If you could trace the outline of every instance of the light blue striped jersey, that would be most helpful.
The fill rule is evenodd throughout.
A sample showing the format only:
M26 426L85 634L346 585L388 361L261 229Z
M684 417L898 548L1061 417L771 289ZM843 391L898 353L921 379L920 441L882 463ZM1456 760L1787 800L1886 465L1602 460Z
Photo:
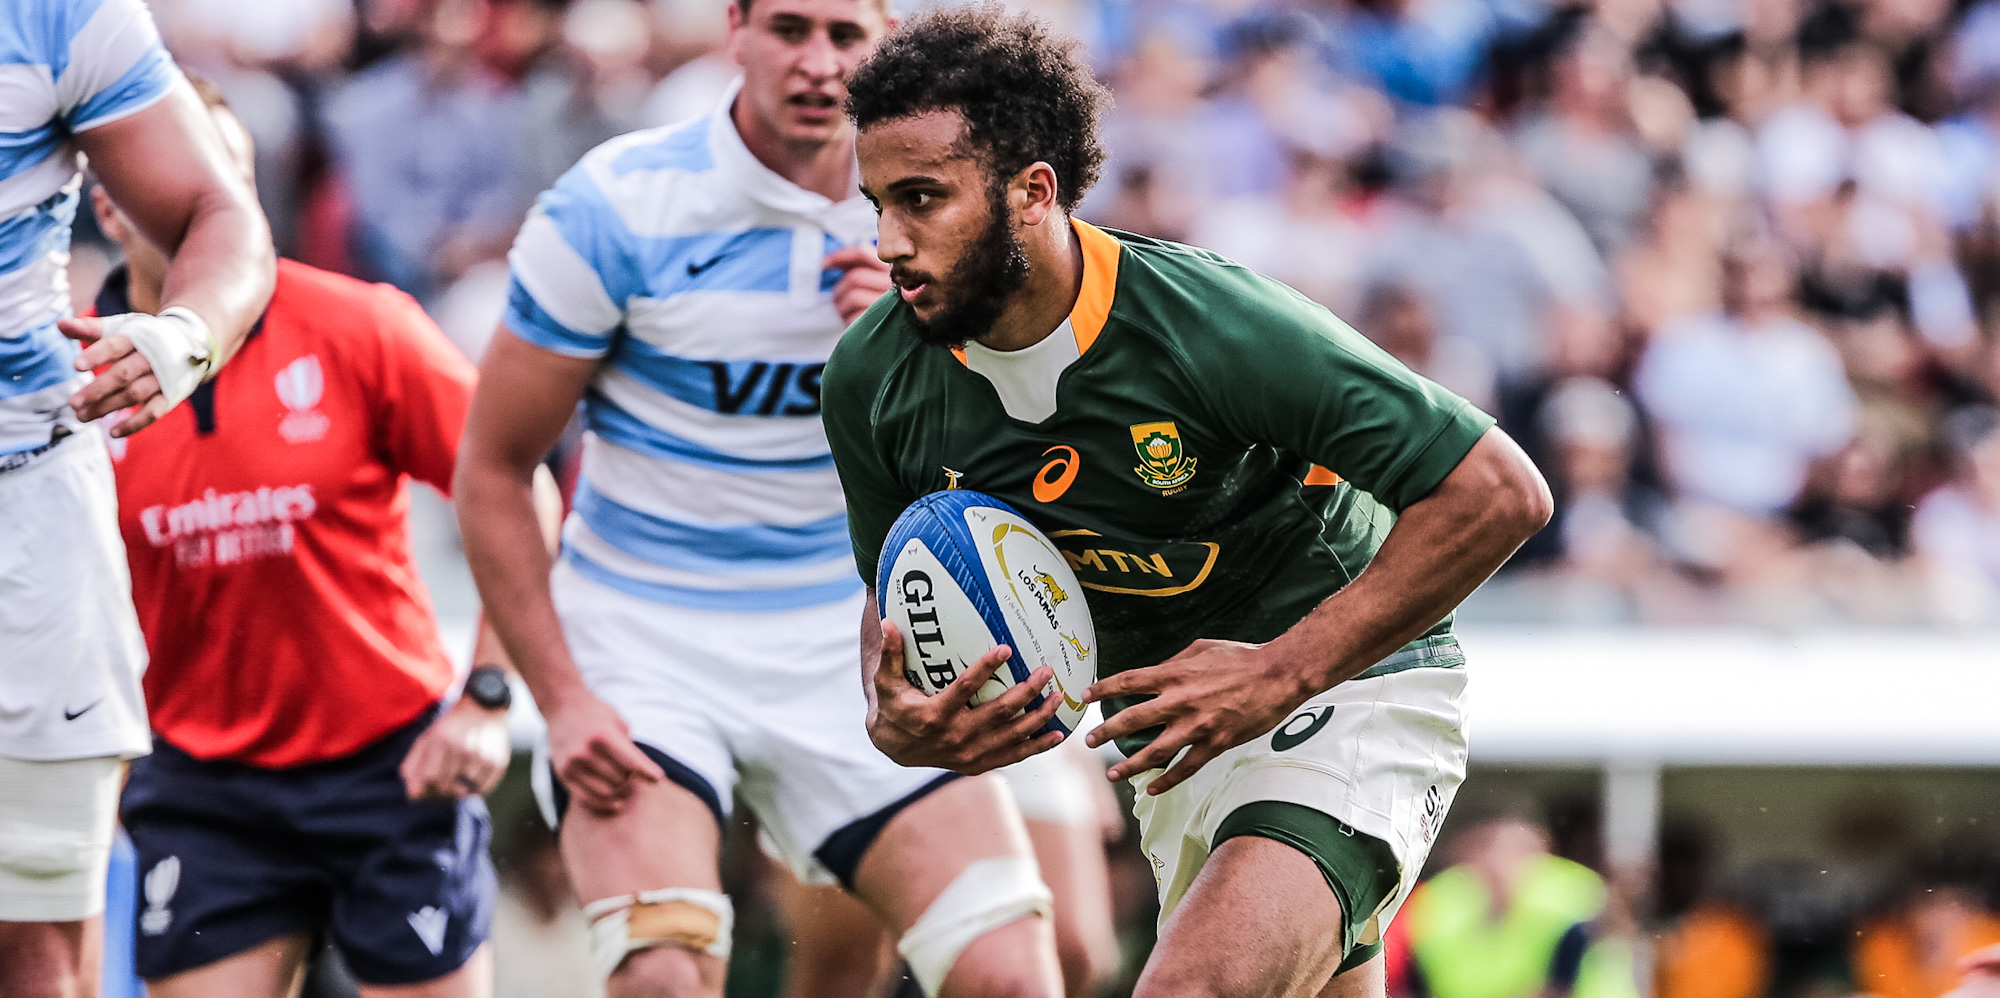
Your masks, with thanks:
M512 279L506 325L528 343L568 356L605 358L585 398L586 435L582 475L564 537L564 556L580 573L632 594L673 605L724 610L777 610L828 603L860 591L849 553L842 496L819 415L819 376L843 328L831 296L840 274L820 268L824 255L840 247L873 242L874 212L860 196L837 203L790 183L756 160L729 118L734 86L715 113L688 123L627 134L592 151L537 200L509 256Z
M70 368L78 348L55 329L55 321L71 312L66 274L71 225L77 210L80 174L72 136L143 110L162 98L179 75L142 0L5 0L0 3L0 456L46 445L57 421L74 421L65 401L87 377Z

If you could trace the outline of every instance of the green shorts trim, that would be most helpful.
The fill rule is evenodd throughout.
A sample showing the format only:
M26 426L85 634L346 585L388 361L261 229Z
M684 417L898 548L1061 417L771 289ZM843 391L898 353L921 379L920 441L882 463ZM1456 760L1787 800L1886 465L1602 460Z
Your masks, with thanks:
M1266 799L1241 806L1223 819L1211 843L1211 851L1230 838L1246 836L1267 838L1289 845L1311 858L1336 896L1342 910L1341 964L1337 972L1344 972L1365 962L1382 949L1379 942L1357 947L1356 940L1362 927L1400 886L1400 867L1388 842L1360 832L1324 812L1290 802Z

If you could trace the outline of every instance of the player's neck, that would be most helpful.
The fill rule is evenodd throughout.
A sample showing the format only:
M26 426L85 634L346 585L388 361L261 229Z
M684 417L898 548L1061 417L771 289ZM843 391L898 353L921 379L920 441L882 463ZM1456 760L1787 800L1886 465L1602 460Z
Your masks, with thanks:
M1012 297L988 334L977 338L979 344L995 351L1015 351L1035 345L1060 328L1074 307L1082 287L1083 256L1080 243L1066 213L1052 213L1044 225L1031 228L1023 239L1023 250L1029 261L1028 279Z
M839 138L823 143L794 143L785 141L774 129L751 113L747 101L738 99L732 111L732 120L740 137L753 156L766 167L797 186L837 202L854 196L858 188L852 128L844 129Z

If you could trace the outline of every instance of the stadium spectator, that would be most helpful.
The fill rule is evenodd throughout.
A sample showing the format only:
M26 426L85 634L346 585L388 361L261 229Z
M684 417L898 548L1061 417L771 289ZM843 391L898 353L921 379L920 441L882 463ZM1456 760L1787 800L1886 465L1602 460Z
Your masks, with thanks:
M2000 605L2000 415L1990 408L1978 407L1955 413L1947 425L1954 466L1951 479L1918 503L1912 526L1913 544L1932 574L1934 598L1941 604L1948 619L1981 619Z
M1814 464L1835 454L1853 434L1855 402L1839 357L1823 335L1794 317L1791 306L1794 272L1782 247L1767 235L1740 235L1723 260L1722 310L1665 327L1652 337L1633 380L1640 400L1658 428L1663 469L1678 506L1678 555L1691 562L1719 569L1744 549L1724 539L1770 535L1778 516L1797 499Z
M1901 879L1898 902L1888 913L1861 926L1851 947L1855 985L1874 998L1939 998L1954 989L1965 972L1961 961L1974 952L2000 944L2000 919L1979 904L1977 882L1969 870L1928 863Z
M136 966L156 998L220 994L280 998L296 985L314 941L330 935L370 995L403 994L465 998L491 993L491 957L485 945L495 889L483 800L507 765L506 682L496 665L481 665L464 696L441 707L454 679L408 550L406 476L447 490L475 374L406 295L281 260L274 298L233 363L148 434L115 443L120 517L151 662L144 681L155 751L134 765L120 807L142 871ZM99 221L128 259L97 297L102 314L159 309L167 260L102 187L93 200ZM251 168L250 139L211 85L200 88L246 182ZM484 663L501 654L489 639L477 654Z
M1550 854L1548 833L1537 824L1514 816L1489 819L1460 831L1454 851L1454 864L1426 882L1409 900L1407 912L1413 994L1426 998L1637 998L1630 953L1621 940L1599 937L1593 923L1606 913L1607 891L1603 880L1588 868Z
M327 123L335 161L352 201L350 247L359 276L389 283L426 302L477 262L502 256L535 190L527 187L524 101L521 96L481 60L494 48L481 28L489 0L438 0L420 20L422 41L413 51L389 57L346 82L328 102ZM510 60L519 54L505 47L495 57Z

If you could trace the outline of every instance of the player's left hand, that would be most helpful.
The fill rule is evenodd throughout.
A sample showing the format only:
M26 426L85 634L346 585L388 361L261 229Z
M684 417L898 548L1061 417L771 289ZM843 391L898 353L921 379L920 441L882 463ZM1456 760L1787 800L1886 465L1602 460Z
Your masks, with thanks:
M398 769L410 799L455 799L490 792L504 774L511 756L504 711L490 710L462 697L443 713L416 740Z
M1090 746L1160 725L1165 729L1148 746L1106 771L1110 780L1119 781L1168 764L1184 747L1189 751L1145 788L1150 796L1172 789L1221 753L1275 729L1315 692L1307 687L1298 671L1259 645L1202 639L1160 665L1115 674L1092 685L1084 694L1085 703L1138 694L1155 694L1154 698L1122 710L1088 734Z
M871 305L891 288L890 269L877 255L873 245L856 245L841 248L826 256L821 265L823 270L844 271L834 290L834 303L843 323L851 323Z
M75 362L76 370L87 371L101 369L93 381L69 400L79 419L88 422L128 407L138 407L109 432L114 437L126 437L152 423L174 406L164 394L149 360L123 335L104 336L104 319L93 317L68 317L58 320L58 330L64 335L87 345Z

